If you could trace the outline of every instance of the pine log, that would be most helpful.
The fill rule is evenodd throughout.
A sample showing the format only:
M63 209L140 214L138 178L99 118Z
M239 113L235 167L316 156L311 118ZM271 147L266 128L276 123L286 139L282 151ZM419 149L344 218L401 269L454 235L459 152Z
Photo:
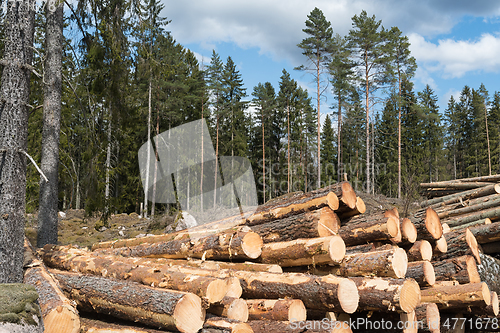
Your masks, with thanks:
M440 314L438 306L434 303L420 303L415 310L416 320L422 325L418 327L421 331L435 333L440 333Z
M410 219L406 218L402 218L401 220L400 218L400 227L402 239L402 242L415 243L416 239L417 241L418 233L416 227Z
M236 320L229 319L221 317L214 317L206 320L203 326L204 329L208 329L213 328L218 329L222 329L226 332L233 333L254 333L251 327L246 323L241 322Z
M356 332L371 333L381 333L379 332L388 333L418 333L418 327L414 312L409 313L385 312L362 311L351 315L350 322L354 331Z
M438 256L447 252L448 250L448 245L447 240L444 233L439 239L432 241L431 242L432 249L432 253ZM447 233L449 232L448 230Z
M491 302L489 305L483 304L482 306L478 307L471 307L470 310L471 313L478 316L489 316L494 317L498 316L499 312L499 301L498 294L495 292L491 292Z
M196 332L202 327L205 315L200 298L194 294L177 292L145 286L136 283L114 280L93 276L52 270L53 275L58 279L62 289L85 310L108 314L123 319L131 320L155 327L177 330L181 332Z
M479 188L487 186L492 185L492 182L474 182L470 181L468 182L454 181L452 182L446 181L442 182L426 183L421 183L420 186L421 188L430 189L456 189L463 190Z
M306 312L306 308L301 300L293 299L269 300L271 299L252 299L250 300L246 300L249 316L249 320L263 320L284 321L288 321L292 322L297 321L305 321L307 317Z
M339 234L343 239L346 245L349 246L357 245L379 240L389 240L400 235L399 219L393 216L385 217L384 212L368 215L366 214L353 217L345 221L345 224L339 230Z
M301 195L270 202L258 207L254 214L247 218L247 225L251 226L268 222L277 219L300 213L309 210L318 209L327 206L336 211L339 207L340 203L344 204L352 209L355 207L356 199L355 193L349 182L343 182L338 184L334 184L324 188L305 193Z
M241 322L247 322L249 318L249 314L246 300L239 298L225 296L221 301L211 304L207 311L208 312L218 316L227 318L237 320Z
M359 304L358 309L361 311L380 311L384 312L397 311L402 311L406 313L412 312L420 302L420 288L416 281L412 279L403 279L381 278L377 277L373 278L358 277L354 277L350 279L355 283L358 288L359 298Z
M52 277L43 263L37 256L32 246L25 236L24 243L25 258L24 263L25 270L24 275L24 283L33 286L39 295L38 300L40 307L46 333L78 333L80 330L80 318L76 309L76 305L68 299L60 289L53 277Z
M478 268L474 256L466 255L438 261L432 261L431 263L434 269L436 281L448 281L452 280L457 281L461 284L475 283L482 282L478 272Z
M222 259L226 260L239 259L255 259L259 257L261 253L263 243L261 237L257 234L251 231L249 227L245 226L222 231L220 233L196 239L190 238L179 239L151 244L143 244L130 247L95 250L101 253L114 255L140 257L158 257L174 259L185 258Z
M332 268L332 273L335 275L347 277L354 276L374 276L383 277L402 278L406 275L408 261L406 252L402 249L397 247L381 251L376 250L372 252L360 253L354 253L346 256L339 266Z
M496 193L491 195L485 196L466 201L462 201L458 204L455 204L444 206L438 209L435 209L441 219L445 219L450 218L456 216L464 215L481 210L482 210L500 205L500 195Z
M334 236L306 239L300 239L284 242L269 243L264 245L260 259L261 262L267 264L278 264L282 267L300 266L305 265L317 264L340 263L345 255L345 246L344 242L340 236L336 235Z
M269 333L273 332L286 333L351 333L352 331L350 328L348 323L337 321L311 321L311 320L299 322L273 321L264 320L255 320L248 323L252 328L255 333Z
M438 209L447 205L458 203L477 198L500 193L500 184L494 184L484 187L460 192L457 194L450 195L432 199L421 202L420 205L422 208L427 207Z
M281 266L273 264L264 264L246 261L247 262L228 262L209 260L187 259L177 259L157 258L158 263L171 266L186 266L205 269L213 270L226 269L241 270L257 272L270 272L279 273L283 272Z
M500 222L496 222L489 224L485 225L481 225L470 228L470 230L475 237L478 243L482 244L495 242L500 241Z
M112 323L105 321L81 317L81 328L80 333L164 333L168 331L142 327L127 325Z
M500 260L494 257L490 256L486 254L480 254L481 260L481 264L477 265L478 272L481 280L487 283L490 290L495 292L500 293Z
M188 274L173 270L171 267L166 265L154 267L146 260L131 258L122 258L114 256L96 255L84 251L69 253L62 251L57 251L58 247L50 245L46 245L44 249L42 256L45 263L50 267L65 270L77 271L83 274L93 274L141 283L145 285L187 292L191 292L202 298L206 298L209 303L219 302L227 293L234 280L230 279L226 280L211 277ZM191 281L187 285L185 281Z
M432 264L428 261L414 261L408 263L408 269L407 267L406 277L414 279L418 283L420 287L429 287L435 284L436 279L434 270Z
M375 247L374 243L368 243L366 244L358 245L347 247L346 248L346 255L350 254L359 253L359 252L363 253L368 252L375 251L376 247Z
M407 250L408 260L409 262L414 261L422 261L427 260L427 261L431 260L433 252L432 245L428 242L430 241L423 240L419 240L421 241L417 241Z
M500 253L500 241L497 241L497 242L482 244L481 243L482 252L485 254L493 255L494 254Z
M431 208L427 208L422 216L414 216L410 218L411 222L416 226L418 235L416 239L427 240L431 240L438 239L443 235L441 222L435 211Z
M447 233L451 231L451 229L447 223L442 223L443 233L443 234Z
M421 301L424 303L436 303L440 309L464 309L469 306L482 306L491 304L491 294L487 284L484 282L477 283L463 284L452 286L436 286L421 290Z
M500 217L500 207L496 207L490 208L483 210L467 214L460 216L458 216L443 220L445 222L451 227L457 226L484 219L490 218Z
M333 210L327 206L320 209L306 212L270 222L252 227L252 231L260 235L264 243L289 241L297 239L306 238L324 237L333 235L337 233L340 226L340 220Z
M479 255L479 248L476 239L472 233L468 228L464 230L460 230L449 232L444 235L446 239L448 248L446 253L438 254L434 254L433 260L440 260L452 258L465 255L472 255L477 261L479 265L481 262Z
M476 226L483 225L491 224L492 223L490 218L484 218L486 219L482 219L459 225L453 227L451 230L456 230L463 229Z
M359 197L357 197L356 200L356 204L354 208L350 210L343 212L338 212L337 210L337 214L338 214L340 219L343 220L351 217L354 216L362 214L366 212L366 206L363 200Z

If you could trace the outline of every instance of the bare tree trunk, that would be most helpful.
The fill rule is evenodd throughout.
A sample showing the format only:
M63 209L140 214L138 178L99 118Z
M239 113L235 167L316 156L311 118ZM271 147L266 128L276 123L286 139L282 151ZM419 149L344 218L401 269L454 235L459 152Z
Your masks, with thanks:
M4 20L5 38L5 44L4 55L1 63L4 67L2 74L0 90L1 101L0 116L0 211L2 231L0 235L0 283L23 283L23 256L25 200L26 186L26 160L28 117L27 107L29 103L30 71L33 52L34 20L34 8L36 4L34 0L22 0L20 1L8 1L6 15Z
M41 169L49 181L47 181L41 176L40 182L39 205L37 246L42 247L47 244L57 244L58 232L58 175L59 153L60 121L61 116L62 64L63 13L63 1L53 10L46 9L46 50L45 71L44 76L46 83L44 90L42 145Z
M402 175L401 168L401 156L402 158L401 151L401 133L402 129L401 124L401 99L402 95L401 88L401 79L399 79L399 90L398 111L398 199L401 199L401 173Z
M155 206L157 182L158 162L158 146L155 151L155 165L153 183L152 203L151 206L151 216L152 218L155 214ZM156 134L159 135L159 123L160 119L159 110L157 113L157 119Z
M262 110L261 120L262 126L262 139L263 159L262 163L263 171L263 204L267 203L266 202L266 182L265 163L265 136L264 117L264 110Z
M488 161L489 175L492 175L491 166L491 155L490 146L489 133L488 126L487 109L485 104L485 119L486 133L487 141L488 157Z
M321 145L320 138L320 58L318 55L317 60L317 165L317 171L318 175L317 188L321 188L321 171L320 150L320 143Z
M107 217L108 216L110 207L109 207L110 185L110 180L111 158L111 149L112 143L111 145L112 135L112 108L111 103L110 101L109 114L108 132L107 137L108 141L106 159L106 163L105 168L106 166L105 185L105 216Z
M337 136L338 134L337 142L338 140L338 146L337 151L338 149L337 158L337 165L338 163L337 170L338 182L340 183L342 180L341 168L342 164L341 153L341 139L342 119L342 112L341 105L342 101L340 92L339 91L338 102L339 100L338 121L338 131Z
M288 139L287 149L287 193L290 193L290 113L288 101L287 102L287 141Z
M144 193L144 206L143 210L144 212L144 216L142 217L146 218L148 213L148 199L149 181L150 159L151 152L150 150L151 144L150 139L151 141L151 101L152 85L152 81L151 76L149 81L148 112L148 128L147 133L148 131L147 146L147 152L146 173L146 177Z
M216 161L215 171L214 188L214 199L213 206L214 210L216 208L217 196L217 184L218 172L217 174L218 166L218 160L219 140L219 116L217 113L216 120L216 155L215 153Z

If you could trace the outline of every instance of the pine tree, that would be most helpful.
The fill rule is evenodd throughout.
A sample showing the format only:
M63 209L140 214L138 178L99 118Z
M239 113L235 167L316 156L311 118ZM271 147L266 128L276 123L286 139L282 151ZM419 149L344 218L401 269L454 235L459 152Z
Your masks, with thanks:
M329 116L327 115L323 125L323 129L321 135L321 158L323 162L322 165L322 187L329 185L336 182L335 178L336 174L335 170L336 164L336 157L334 144L335 140L335 137L331 121Z
M302 50L305 55L312 66L308 67L302 65L296 69L312 71L314 77L316 82L317 110L317 164L318 176L317 183L318 189L321 185L321 170L320 147L320 102L322 91L321 84L322 80L321 77L329 61L328 57L330 52L330 48L333 31L331 27L331 23L327 21L322 11L315 7L308 16L308 18L305 23L307 27L302 31L311 36L304 39L298 45Z
M388 82L387 69L387 64L391 60L390 53L386 52L386 40L383 28L381 30L381 21L376 21L375 16L369 17L364 9L360 15L356 15L352 17L352 24L353 28L349 31L348 37L351 49L351 53L356 57L356 68L358 79L363 87L365 100L366 122L365 126L366 134L366 191L370 193L373 189L370 174L370 165L371 161L370 156L370 112L371 108L374 103L374 92Z
M490 120L488 124L490 129L490 135L492 146L491 155L492 153L492 172L496 173L500 173L500 92L495 92L492 99L489 115L490 116Z
M377 151L377 164L381 165L385 165L385 171L378 177L377 182L379 185L381 193L390 197L397 195L398 191L398 157L397 159L398 143L397 133L398 131L398 113L399 109L398 96L399 96L397 92L393 92L387 100L381 115L381 119L377 122L377 131L378 135L377 139L378 143L376 151Z

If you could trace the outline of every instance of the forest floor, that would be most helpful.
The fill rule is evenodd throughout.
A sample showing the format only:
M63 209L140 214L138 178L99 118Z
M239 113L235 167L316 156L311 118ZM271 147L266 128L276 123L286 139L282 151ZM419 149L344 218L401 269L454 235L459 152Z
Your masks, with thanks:
M66 245L70 244L82 247L91 247L93 243L128 238L132 238L140 235L155 234L163 234L168 226L174 223L176 216L161 214L151 218L144 219L136 213L126 214L113 214L109 220L107 227L103 227L101 222L98 216L94 217L85 216L84 210L77 210L71 209L65 211L63 217L59 216L59 224L58 233L59 245ZM407 206L409 214L417 209L416 204L409 204L403 200L390 198L380 195L374 195L359 193L358 194L364 201L367 209L365 214L370 214L382 210L397 208L403 217ZM36 238L37 214L28 214L25 231L28 238L32 244L36 244Z

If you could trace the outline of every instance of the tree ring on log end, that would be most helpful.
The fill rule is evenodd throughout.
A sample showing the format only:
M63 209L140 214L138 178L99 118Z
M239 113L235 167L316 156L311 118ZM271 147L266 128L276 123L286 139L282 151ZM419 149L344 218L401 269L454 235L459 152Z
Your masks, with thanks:
M475 237L469 229L468 227L465 232L465 235L466 241L473 254L476 259L478 264L481 264L481 260L479 254L478 244L476 239Z
M344 259L346 251L346 247L344 241L340 236L336 235L332 236L329 242L328 247L329 252L331 260L334 262L339 263Z
M426 228L430 234L435 238L433 239L438 239L442 236L443 232L443 229L438 214L430 207L426 209L425 224Z
M337 296L343 311L346 313L351 314L357 310L359 302L359 295L358 290L356 285L353 280L348 279L344 279L338 284L338 289Z
M435 275L434 266L428 261L424 261L423 268L423 273L425 277L426 282L430 285L434 285L436 280Z
M288 315L289 321L305 321L307 317L306 315L307 311L302 301L300 300L293 300L289 307Z
M341 199L349 208L354 209L356 206L356 201L357 199L356 194L354 190L349 182L343 182L342 185L342 197Z
M500 311L499 300L498 296L496 292L492 292L491 295L491 304L494 316L495 315L497 317Z
M391 237L396 237L400 234L399 219L392 215L391 215L387 217L387 229Z
M188 293L182 297L182 298L177 304L174 311L174 318L176 318L176 322L175 324L177 328L180 332L190 333L194 333L199 331L203 326L205 319L205 309L203 309L202 304L201 298L193 294Z
M489 288L486 282L481 282L481 293L483 297L484 303L485 301L486 305L491 305L491 293Z
M394 270L394 272L397 278L403 278L405 277L408 265L408 258L405 250L401 248L396 248L392 259L392 266Z
M326 201L327 201L329 207L334 211L338 209L339 207L339 200L337 196L334 192L329 192L326 197Z
M247 256L252 259L254 259L258 258L261 254L262 253L263 241L259 234L258 234L254 232L249 232L243 237L242 242L242 249Z
M421 295L420 288L417 282L413 279L406 279L403 284L400 294L400 300L399 300L401 308L404 312L409 313L415 310L415 309L420 303L421 299Z
M320 220L318 224L318 237L324 237L331 236L337 233L340 225L340 221L337 215L333 210L328 207L322 207L320 213ZM335 195L332 191L331 194Z
M210 282L209 286L207 288L206 294L205 296L209 303L213 303L221 301L226 294L227 294L229 287L230 280L216 279L214 281Z
M415 226L411 221L411 220L407 218L403 218L402 222L401 223L401 232L408 242L413 243L417 240L417 236L418 234L417 230Z

